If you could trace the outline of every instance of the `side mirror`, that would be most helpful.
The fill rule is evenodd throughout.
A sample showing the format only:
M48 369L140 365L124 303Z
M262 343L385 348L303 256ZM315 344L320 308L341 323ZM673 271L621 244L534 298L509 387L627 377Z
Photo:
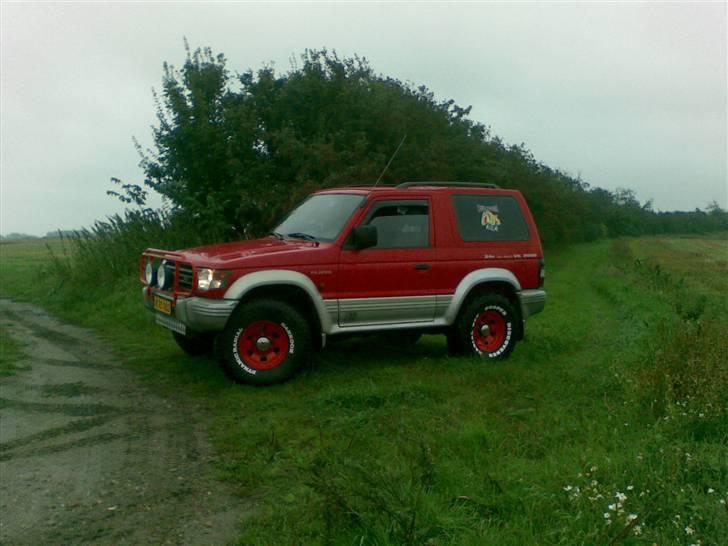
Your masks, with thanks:
M377 245L378 241L378 235L376 226L366 225L368 226L360 226L353 229L351 233L351 247L356 250L361 250L372 247Z

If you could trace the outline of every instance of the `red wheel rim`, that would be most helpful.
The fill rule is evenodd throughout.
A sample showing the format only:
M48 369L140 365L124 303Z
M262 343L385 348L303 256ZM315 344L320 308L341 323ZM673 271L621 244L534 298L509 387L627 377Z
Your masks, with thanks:
M486 309L477 316L474 321L472 335L474 343L479 350L483 352L490 353L497 351L503 344L506 338L507 332L507 323L504 316L498 311L493 309Z
M238 351L241 358L246 365L257 370L266 370L274 368L281 364L289 353L290 341L288 333L282 325L268 320L260 320L250 324L240 333L238 343Z

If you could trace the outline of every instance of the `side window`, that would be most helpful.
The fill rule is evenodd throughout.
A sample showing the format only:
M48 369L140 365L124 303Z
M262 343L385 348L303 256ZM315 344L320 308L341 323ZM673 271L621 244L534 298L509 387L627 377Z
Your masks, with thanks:
M493 196L478 194L454 195L452 199L458 227L459 233L463 241L513 241L529 239L529 231L518 202L511 196Z
M416 248L429 246L429 211L428 202L424 200L404 200L400 201L387 201L376 203L364 221L362 225L371 225L377 227L378 237L378 243L375 248Z

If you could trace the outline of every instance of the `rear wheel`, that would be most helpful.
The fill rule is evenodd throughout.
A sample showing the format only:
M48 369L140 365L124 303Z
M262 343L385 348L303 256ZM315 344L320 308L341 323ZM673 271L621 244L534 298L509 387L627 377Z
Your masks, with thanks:
M172 332L174 339L180 348L186 353L191 356L198 356L212 354L215 337L215 334L202 334L184 335L176 332Z
M495 359L505 359L515 347L517 335L517 326L519 317L513 304L505 297L499 294L483 294L470 301L458 318L448 340L448 346L455 351Z
M289 379L301 365L308 361L311 351L311 334L309 324L297 309L281 301L260 299L245 303L237 310L220 336L217 352L221 356L225 370L232 379L238 382L260 385L277 383Z

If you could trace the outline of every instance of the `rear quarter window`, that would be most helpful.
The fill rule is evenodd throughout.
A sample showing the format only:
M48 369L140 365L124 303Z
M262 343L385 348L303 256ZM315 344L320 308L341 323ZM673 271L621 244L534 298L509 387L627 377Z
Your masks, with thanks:
M508 196L498 196L475 194L461 194L452 196L452 201L460 236L463 241L479 241L483 242L498 241L518 241L529 240L529 231L519 204L515 198Z

